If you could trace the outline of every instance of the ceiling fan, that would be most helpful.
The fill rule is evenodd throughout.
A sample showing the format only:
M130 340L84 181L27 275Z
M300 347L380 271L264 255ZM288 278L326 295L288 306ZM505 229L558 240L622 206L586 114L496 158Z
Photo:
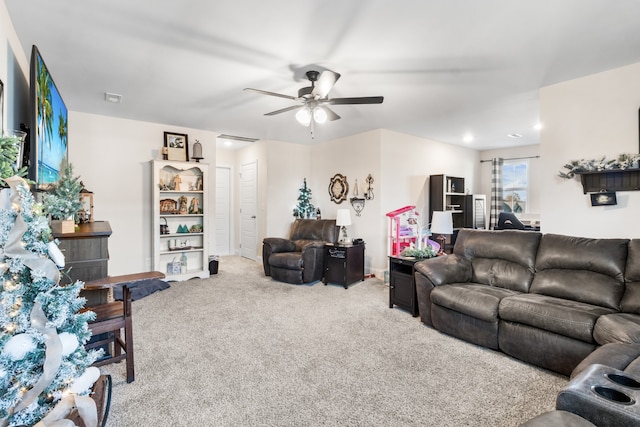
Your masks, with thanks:
M300 105L295 105L264 114L267 116L271 116L298 109L296 116L297 121L304 126L309 126L315 123L325 123L327 120L332 121L340 119L340 116L327 106L330 105L361 104L379 104L383 102L383 96L358 97L340 98L329 98L328 94L340 77L338 73L328 70L321 72L312 70L305 73L307 79L311 82L311 86L300 88L297 97L258 89L246 88L243 90L252 91L261 94L289 99L300 103Z

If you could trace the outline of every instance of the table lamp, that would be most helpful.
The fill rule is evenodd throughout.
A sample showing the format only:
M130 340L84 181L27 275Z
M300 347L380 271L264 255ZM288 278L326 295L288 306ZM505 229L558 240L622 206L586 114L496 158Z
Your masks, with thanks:
M341 227L342 236L340 240L340 243L344 244L348 243L347 231L346 226L351 225L350 209L338 209L336 217L336 225Z
M437 234L440 236L436 239L440 242L440 248L437 256L445 255L444 254L445 239L444 235L448 235L453 234L453 223L452 216L451 212L445 211L434 211L432 216L431 229L432 234Z

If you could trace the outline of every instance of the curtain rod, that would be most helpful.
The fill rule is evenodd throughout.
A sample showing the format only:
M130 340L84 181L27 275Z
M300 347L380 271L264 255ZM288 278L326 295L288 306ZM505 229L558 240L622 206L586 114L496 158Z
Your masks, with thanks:
M504 160L514 160L527 159L538 158L541 156L530 156L529 157L525 157L507 158L502 159ZM486 162L490 162L493 160L489 159L491 160L480 160L481 163Z

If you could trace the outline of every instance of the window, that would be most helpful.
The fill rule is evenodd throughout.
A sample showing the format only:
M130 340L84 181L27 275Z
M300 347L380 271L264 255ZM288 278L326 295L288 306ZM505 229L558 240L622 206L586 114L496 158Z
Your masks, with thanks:
M528 159L523 159L519 160L505 160L503 166L503 212L525 213L529 210L527 204L529 189L529 178L528 173L529 167L529 163Z

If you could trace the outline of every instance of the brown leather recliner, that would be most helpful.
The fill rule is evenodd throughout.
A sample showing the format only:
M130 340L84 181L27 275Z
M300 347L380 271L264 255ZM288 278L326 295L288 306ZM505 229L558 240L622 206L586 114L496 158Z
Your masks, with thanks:
M276 280L294 284L308 283L320 280L323 275L324 246L328 243L337 243L340 228L336 226L336 219L323 220L307 219L296 219L292 226L289 239L281 238L264 238L263 243L263 263L265 275L272 277Z

